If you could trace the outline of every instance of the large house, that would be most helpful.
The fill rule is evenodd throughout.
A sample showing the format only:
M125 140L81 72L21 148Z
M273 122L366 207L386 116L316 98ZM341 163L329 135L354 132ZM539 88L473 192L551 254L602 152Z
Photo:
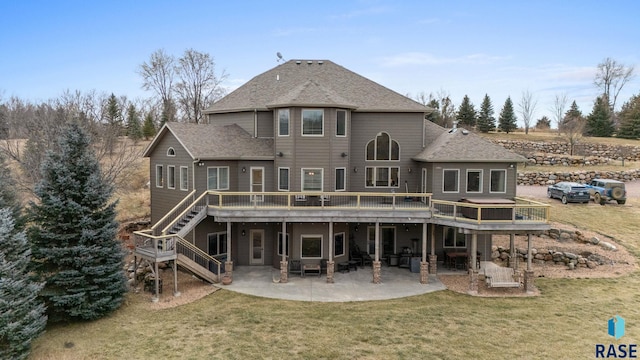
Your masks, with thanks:
M492 234L534 234L549 228L548 206L516 198L516 165L526 159L461 128L446 129L424 119L431 109L330 61L324 60L290 60L257 76L205 110L207 124L166 123L143 154L150 159L152 230L138 233L136 255L156 263L172 259L211 281L219 281L221 275L232 276L234 266L268 265L281 270L280 282L286 282L290 272L326 271L328 283L334 281L333 272L350 265L372 265L373 282L377 284L384 275L382 264L409 266L410 258L418 258L422 282L428 282L427 273L436 273L438 262L451 261L459 256L470 269L472 292L477 260L490 258Z

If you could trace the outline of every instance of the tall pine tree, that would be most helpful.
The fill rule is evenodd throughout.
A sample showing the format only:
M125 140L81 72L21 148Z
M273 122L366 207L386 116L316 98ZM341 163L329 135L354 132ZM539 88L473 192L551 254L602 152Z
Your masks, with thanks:
M11 210L12 219L16 222L16 227L21 231L25 220L24 219L21 213L21 206L18 200L18 195L16 185L9 168L6 164L4 155L0 151L0 209L7 208Z
M591 113L587 116L585 128L585 134L589 136L600 137L611 137L615 131L615 126L612 119L608 100L604 97L598 97L594 103L594 106Z
M619 115L620 123L620 127L617 133L617 137L633 139L640 139L640 95L631 96L631 99L623 105Z
M456 120L458 120L459 124L463 125L467 125L469 127L474 127L476 124L476 112L474 106L470 101L469 96L465 95L456 115Z
M499 116L499 129L507 133L507 134L516 130L517 128L517 118L514 111L512 100L508 97L505 102Z
M60 138L60 153L49 152L41 168L43 178L34 190L40 202L31 204L32 225L29 230L32 247L34 270L42 281L47 281L41 294L48 308L49 319L53 321L74 320L90 320L102 317L121 306L126 288L125 278L123 273L124 253L116 238L117 226L115 219L115 202L109 202L114 188L102 178L100 166L91 148L89 136L76 124L71 124Z
M127 110L127 136L131 139L135 141L139 140L143 137L142 131L142 127L138 113L134 105L130 104Z
M490 97L486 93L481 105L479 113L477 119L477 129L482 132L486 133L494 130L496 126L495 121L493 106Z
M8 208L1 208L0 213L0 359L26 359L30 352L31 342L35 339L44 331L47 320L44 303L38 297L38 293L44 284L31 281L29 273L30 253L29 245L24 231L16 231L14 220L12 216L12 211Z
M142 134L146 141L147 140L155 135L156 131L154 124L153 116L152 112L149 112L145 117L144 124L143 122Z

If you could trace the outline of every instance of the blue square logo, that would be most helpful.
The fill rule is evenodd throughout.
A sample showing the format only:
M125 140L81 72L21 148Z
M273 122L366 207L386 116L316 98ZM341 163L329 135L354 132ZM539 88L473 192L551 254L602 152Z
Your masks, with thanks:
M615 315L615 316L608 320L608 334L613 337L617 340L624 336L625 330L625 320L621 317L617 315Z

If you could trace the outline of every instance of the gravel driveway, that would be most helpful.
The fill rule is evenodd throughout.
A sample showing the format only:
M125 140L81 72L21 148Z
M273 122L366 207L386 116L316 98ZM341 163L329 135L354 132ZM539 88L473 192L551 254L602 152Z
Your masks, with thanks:
M535 186L525 185L517 185L517 196L528 197L536 199L547 199L547 186L533 185ZM640 181L631 181L625 183L627 194L627 199L634 199L638 197L640 193ZM593 205L593 202L589 203ZM611 204L615 204L612 201Z

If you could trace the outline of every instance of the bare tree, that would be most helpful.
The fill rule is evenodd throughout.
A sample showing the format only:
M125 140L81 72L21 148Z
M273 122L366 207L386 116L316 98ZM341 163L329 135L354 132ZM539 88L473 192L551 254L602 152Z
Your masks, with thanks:
M556 125L559 130L560 128L568 101L567 93L563 93L561 94L555 94L553 104L549 109L552 113L554 117Z
M594 82L597 88L601 90L603 95L607 96L609 100L610 110L614 112L617 99L619 94L622 89L634 76L634 66L626 66L608 57L598 64Z
M202 110L216 100L220 98L225 94L225 90L220 84L228 77L224 71L218 76L215 72L215 65L214 60L208 53L201 53L192 49L188 49L178 61L175 71L180 81L176 84L175 91L178 99L178 103L186 120L198 123L203 121Z
M520 103L518 105L520 114L522 115L525 130L525 134L528 134L531 123L533 119L533 116L535 112L537 104L537 99L533 99L533 94L528 90L523 91Z
M562 133L562 137L569 143L570 147L570 155L574 155L574 147L579 143L580 139L582 139L586 124L586 121L583 116L581 116L579 112L572 111L570 110L563 119L561 129Z
M165 121L175 121L176 111L172 97L174 90L173 83L175 75L175 60L173 56L167 54L162 48L151 54L149 62L141 64L138 73L142 76L143 80L142 88L145 90L153 90L160 98L163 116Z

